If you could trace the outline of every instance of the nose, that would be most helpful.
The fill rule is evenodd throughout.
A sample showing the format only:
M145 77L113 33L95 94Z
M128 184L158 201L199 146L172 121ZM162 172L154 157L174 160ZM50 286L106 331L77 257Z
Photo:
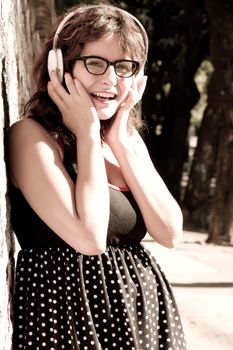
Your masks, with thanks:
M111 64L107 69L105 73L102 76L101 74L102 80L102 82L108 85L115 85L117 82L117 76L115 72L114 68Z

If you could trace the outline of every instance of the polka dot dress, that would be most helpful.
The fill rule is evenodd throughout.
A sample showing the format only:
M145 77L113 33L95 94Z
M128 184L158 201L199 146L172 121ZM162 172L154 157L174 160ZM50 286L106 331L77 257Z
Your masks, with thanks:
M146 227L139 209L130 191L122 191L110 188L110 216L107 240L107 248L105 253L97 256L89 256L83 255L71 248L48 227L36 214L18 189L12 188L10 193L11 203L11 220L13 228L21 247L17 260L14 305L13 350L148 350L185 350L186 347L180 318L171 288L159 266L149 252L140 243L146 233Z
M23 250L19 253L17 271L17 292L15 298L15 302L17 306L15 315L16 325L14 337L14 349L32 349L69 350L73 349L92 350L134 350L159 349L174 350L182 350L186 348L178 311L169 285L159 267L151 256L141 244L123 244L114 247L110 246L104 254L97 256L84 256L70 249L53 248L45 250Z

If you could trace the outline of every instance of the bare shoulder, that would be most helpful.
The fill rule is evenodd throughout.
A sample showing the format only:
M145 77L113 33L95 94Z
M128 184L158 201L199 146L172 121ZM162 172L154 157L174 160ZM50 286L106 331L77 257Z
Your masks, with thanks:
M26 179L31 170L35 171L40 164L45 164L48 160L52 165L56 160L56 163L61 165L63 161L63 155L56 141L39 123L30 118L25 119L15 122L10 128L7 134L6 143L6 156L8 172L12 182L17 187Z
M19 151L25 147L29 147L41 142L45 144L54 151L59 153L58 154L62 157L60 148L57 143L47 131L44 127L37 122L31 118L25 118L14 123L10 128L7 134L7 147L10 149L8 150L15 149Z
M48 133L39 123L34 120L30 118L25 118L14 123L10 128L7 135L10 142L15 142L17 143L20 139L20 141L29 142L36 138L48 139L48 142L50 138L51 138Z

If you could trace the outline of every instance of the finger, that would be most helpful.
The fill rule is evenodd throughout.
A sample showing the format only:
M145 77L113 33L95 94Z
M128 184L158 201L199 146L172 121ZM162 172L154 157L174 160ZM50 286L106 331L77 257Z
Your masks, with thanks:
M77 91L79 92L80 96L88 96L87 92L83 85L79 80L80 79L75 78L74 80L74 84Z
M64 108L64 102L62 98L58 95L51 82L52 81L49 81L47 86L48 94L55 104L56 104L60 111L62 111Z
M87 103L90 107L94 107L93 103L90 96L84 86L80 81L80 80L76 78L75 77L74 82L75 87L83 101L85 101L85 103Z
M60 82L58 78L56 70L52 70L50 73L50 78L51 86L56 94L60 96L64 101L69 95Z
M124 109L128 109L129 110L133 107L135 103L134 92L132 88L131 87L126 97L122 102L120 108Z
M136 103L140 100L142 95L141 90L141 88L144 80L143 78L145 77L133 76L131 89L134 95L135 103Z
M76 87L74 80L70 74L69 73L65 73L64 77L65 79L66 86L68 90L71 95L79 94L79 92Z
M132 82L131 89L136 92L137 92L138 87L137 86L137 80L136 76L133 76L132 78Z
M138 83L138 92L139 100L141 99L146 87L147 81L148 76L147 78L147 76L143 76Z

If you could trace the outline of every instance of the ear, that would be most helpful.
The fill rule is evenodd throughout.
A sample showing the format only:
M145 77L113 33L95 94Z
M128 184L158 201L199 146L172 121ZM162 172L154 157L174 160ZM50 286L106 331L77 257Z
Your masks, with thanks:
M64 67L63 69L63 60L62 53L61 49L57 49L55 50L51 50L49 51L47 64L49 76L51 71L56 70L57 72L58 78L61 84L63 80ZM50 78L51 80L51 77Z

